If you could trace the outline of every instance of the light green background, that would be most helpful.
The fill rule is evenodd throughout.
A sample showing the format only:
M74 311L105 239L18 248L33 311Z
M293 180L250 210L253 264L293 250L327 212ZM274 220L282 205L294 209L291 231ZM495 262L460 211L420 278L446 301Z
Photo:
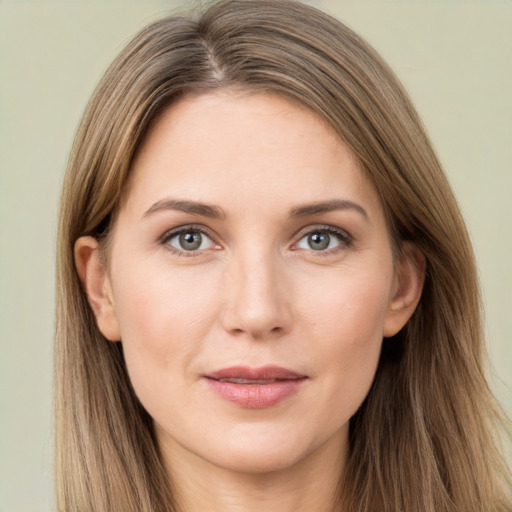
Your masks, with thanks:
M54 267L57 202L67 156L78 120L95 84L111 59L143 24L186 2L153 1L46 1L0 0L0 430L0 512L52 511L51 371L54 288ZM311 2L335 14L366 37L394 67L410 92L426 124L464 211L475 246L485 298L489 344L495 371L495 389L508 411L512 413L512 261L512 1L429 0L375 1L316 0Z

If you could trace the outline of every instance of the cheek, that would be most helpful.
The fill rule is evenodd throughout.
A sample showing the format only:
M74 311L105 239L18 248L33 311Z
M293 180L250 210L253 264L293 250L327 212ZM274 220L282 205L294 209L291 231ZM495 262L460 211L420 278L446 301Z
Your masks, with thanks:
M327 276L322 282L317 279L315 284L306 282L302 292L303 298L303 316L309 317L309 323L317 329L320 343L325 339L338 339L336 346L356 349L376 340L382 340L384 323L389 305L392 272L348 272Z
M176 382L176 373L184 374L191 363L201 350L212 324L218 316L217 307L210 276L192 272L167 270L165 265L145 265L136 266L136 271L125 272L124 278L116 280L117 286L114 290L116 312L121 330L121 341L130 378L138 395L155 394L155 389L172 388L164 385L166 380Z
M322 292L311 295L308 308L310 336L316 343L312 356L319 371L319 377L328 391L325 395L328 401L330 410L339 410L346 420L353 415L364 399L369 390L376 371L383 339L383 330L389 298L390 276L355 274L340 280L332 279Z

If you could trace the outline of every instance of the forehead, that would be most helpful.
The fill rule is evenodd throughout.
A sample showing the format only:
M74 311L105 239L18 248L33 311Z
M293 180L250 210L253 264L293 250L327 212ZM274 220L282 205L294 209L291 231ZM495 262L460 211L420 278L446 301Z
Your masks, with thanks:
M275 94L265 93L244 94L221 91L214 93L187 96L169 107L153 125L133 162L131 185L126 198L131 207L141 208L150 201L166 195L218 204L223 207L247 206L247 203L289 206L298 203L342 196L356 196L379 209L380 203L373 187L355 156L329 125L309 109Z

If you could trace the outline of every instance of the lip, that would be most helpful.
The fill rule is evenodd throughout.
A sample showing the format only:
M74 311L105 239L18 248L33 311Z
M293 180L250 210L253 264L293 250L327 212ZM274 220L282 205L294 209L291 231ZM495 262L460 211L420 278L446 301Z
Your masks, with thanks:
M243 408L254 409L268 408L276 405L298 392L303 383L307 380L307 376L278 366L267 366L256 368L237 366L216 371L203 375L210 389L222 398L231 402Z

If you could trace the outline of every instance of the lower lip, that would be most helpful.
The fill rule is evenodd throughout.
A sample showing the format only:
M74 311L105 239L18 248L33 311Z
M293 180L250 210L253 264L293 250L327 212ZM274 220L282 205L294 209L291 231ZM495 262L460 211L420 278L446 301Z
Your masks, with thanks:
M222 381L206 378L207 382L210 388L217 394L223 398L241 407L251 409L259 409L268 408L276 405L298 392L299 389L306 379L305 378L284 380L263 384L242 384Z

